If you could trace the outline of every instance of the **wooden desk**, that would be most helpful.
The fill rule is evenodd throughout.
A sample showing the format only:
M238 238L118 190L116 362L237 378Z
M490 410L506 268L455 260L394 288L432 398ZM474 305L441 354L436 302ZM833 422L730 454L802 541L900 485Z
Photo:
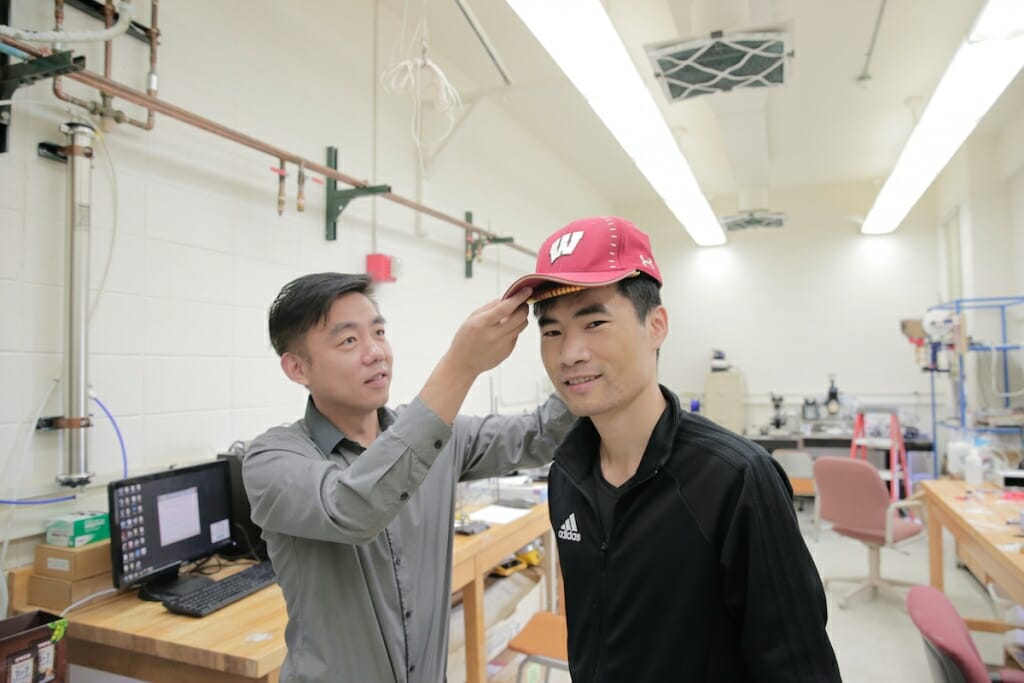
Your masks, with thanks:
M487 680L486 669L487 662L483 597L484 579L491 569L507 556L540 536L544 536L545 553L543 563L548 588L545 605L548 611L555 611L556 544L548 517L548 505L544 503L531 509L527 515L508 524L492 527L486 531L472 536L456 535L454 549L452 591L463 589L467 667L467 683L483 683Z
M1024 604L1024 553L1000 549L1000 545L1024 542L1018 526L1007 524L1007 520L1017 520L1024 506L1022 502L1000 500L1002 491L994 488L970 487L960 480L934 480L919 483L924 491L928 518L929 565L931 585L940 590L944 589L942 529L946 528L955 538L962 551L970 555L991 579L1018 604ZM971 630L1002 632L1009 628L1005 623L978 619L964 619Z
M274 683L286 653L284 630L288 620L281 590L275 585L199 620L167 612L159 603L141 601L134 593L119 594L73 611L68 615L68 656L71 663L157 683L261 682ZM500 561L539 536L545 536L545 576L554 577L555 546L545 503L532 508L525 517L472 536L455 536L452 592L462 589L465 618L468 683L485 683L487 663L483 593L485 575ZM554 609L554 582L549 580L547 609Z

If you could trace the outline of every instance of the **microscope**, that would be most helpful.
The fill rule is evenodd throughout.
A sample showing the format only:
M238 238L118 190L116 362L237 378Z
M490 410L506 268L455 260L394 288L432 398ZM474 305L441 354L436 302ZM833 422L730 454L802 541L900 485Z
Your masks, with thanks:
M770 398L773 408L773 412L771 420L771 428L777 430L781 430L787 422L787 417L783 406L784 398L783 396L771 393Z

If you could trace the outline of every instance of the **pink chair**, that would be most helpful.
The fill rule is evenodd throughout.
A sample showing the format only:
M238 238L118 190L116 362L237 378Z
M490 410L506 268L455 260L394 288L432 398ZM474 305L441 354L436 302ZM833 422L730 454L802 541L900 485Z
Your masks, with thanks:
M1008 683L1024 683L1024 671L1007 669L989 673L963 620L945 594L930 586L914 586L907 596L907 610L923 638L934 683L988 683L993 680Z
M840 599L838 605L845 609L850 598L869 589L876 595L878 588L909 587L916 584L884 578L880 576L880 551L882 547L897 549L923 536L924 524L899 517L899 509L918 507L923 511L922 503L912 499L892 502L877 469L866 461L837 457L820 457L814 461L813 470L817 493L815 517L831 523L837 533L858 540L869 547L869 572L867 576L825 579L825 588L833 581L858 582L858 586Z

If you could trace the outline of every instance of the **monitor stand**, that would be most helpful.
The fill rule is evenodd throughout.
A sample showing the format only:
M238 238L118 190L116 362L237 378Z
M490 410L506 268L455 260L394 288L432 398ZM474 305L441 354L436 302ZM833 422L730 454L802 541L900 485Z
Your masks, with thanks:
M140 587L139 598L148 601L162 602L165 598L186 595L214 582L211 577L192 574L179 575L177 566L156 574Z

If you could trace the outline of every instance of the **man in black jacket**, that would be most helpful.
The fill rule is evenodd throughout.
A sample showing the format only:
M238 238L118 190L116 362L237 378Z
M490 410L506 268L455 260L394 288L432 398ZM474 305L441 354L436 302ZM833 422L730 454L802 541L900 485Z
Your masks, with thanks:
M534 289L534 309L541 331L541 353L548 375L578 422L556 453L549 480L549 506L564 578L570 671L576 683L639 683L761 681L797 682L840 681L838 666L826 630L826 602L820 578L801 536L791 503L792 491L779 465L759 446L699 416L682 411L677 397L657 381L657 354L668 333L667 313L660 300L661 275L653 258L648 237L629 222L615 216L576 220L547 238L538 257L537 272L512 284L506 297L528 285Z

